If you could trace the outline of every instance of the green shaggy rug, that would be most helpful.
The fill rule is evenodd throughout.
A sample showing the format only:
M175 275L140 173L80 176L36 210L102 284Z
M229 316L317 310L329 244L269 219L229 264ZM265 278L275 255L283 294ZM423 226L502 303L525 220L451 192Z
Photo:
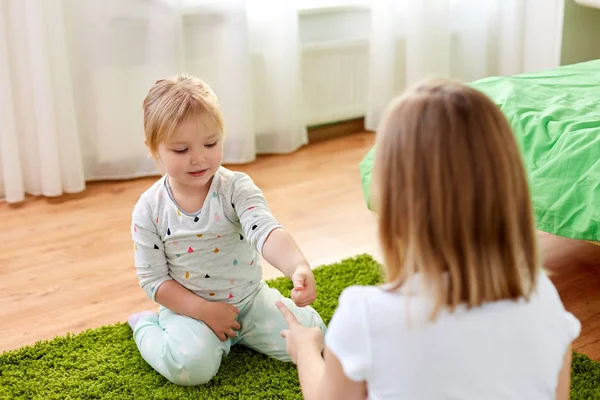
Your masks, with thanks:
M0 399L171 399L301 399L296 370L293 364L278 362L239 346L233 347L230 355L224 361L218 374L208 385L200 387L181 387L173 385L148 366L140 356L133 340L130 329L126 324L117 324L87 331L80 334L61 337L0 355ZM380 267L370 256L365 255L344 260L339 263L314 269L320 293L314 306L328 323L336 306L338 297L342 290L351 284L370 285L381 282ZM574 354L572 382L572 399L600 399L600 364L580 354ZM270 281L270 285L288 295L292 287L288 279L281 278Z

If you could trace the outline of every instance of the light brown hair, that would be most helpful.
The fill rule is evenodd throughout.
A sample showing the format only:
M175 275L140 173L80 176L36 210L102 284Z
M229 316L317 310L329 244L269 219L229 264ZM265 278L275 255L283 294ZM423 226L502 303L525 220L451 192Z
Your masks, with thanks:
M394 290L418 275L426 294L433 300L432 321L443 307L453 310L459 305L474 307L497 300L528 298L535 288L539 265L535 230L527 178L514 135L509 124L499 108L484 94L464 84L440 80L432 80L415 86L390 105L377 132L376 156L374 173L380 240L385 260L386 279Z
M191 118L206 118L217 125L222 132L224 128L223 120L219 104L216 96L208 85L200 79L183 75L170 78L159 80L152 86L143 102L144 127L146 142L153 155L157 157L158 145L166 140L177 128L180 124Z

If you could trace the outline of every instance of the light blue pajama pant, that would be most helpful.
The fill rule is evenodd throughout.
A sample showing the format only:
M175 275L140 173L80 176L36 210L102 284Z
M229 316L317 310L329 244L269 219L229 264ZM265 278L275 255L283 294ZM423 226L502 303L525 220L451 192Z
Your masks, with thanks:
M242 306L237 306L240 310L237 319L242 327L235 338L222 342L205 323L192 318L175 313L161 306L158 316L141 317L134 330L134 339L144 360L168 380L178 385L191 386L207 383L217 374L223 356L229 355L230 347L238 343L276 359L287 362L291 361L286 351L286 344L280 333L287 326L280 312L275 305L276 300L282 301L293 313L302 325L309 327L319 327L324 333L326 328L322 319L312 307L297 307L292 300L281 295L278 290L270 288L264 283L253 299Z

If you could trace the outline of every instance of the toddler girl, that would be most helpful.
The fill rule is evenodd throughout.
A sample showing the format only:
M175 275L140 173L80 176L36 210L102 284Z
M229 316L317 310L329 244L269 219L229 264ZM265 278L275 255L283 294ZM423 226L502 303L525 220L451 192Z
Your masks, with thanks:
M442 81L430 81L415 87L391 105L377 133L376 163L374 173L380 237L385 262L386 284L380 287L349 287L343 291L324 340L321 330L302 326L283 303L278 304L290 327L281 334L287 338L287 349L298 368L301 385L306 399L482 399L568 399L570 382L571 343L580 333L580 323L564 309L554 285L541 270L527 179L514 136L500 109L485 95L465 85Z
M143 104L146 145L166 174L142 194L132 213L132 235L134 243L135 266L140 285L149 298L161 305L158 314L148 311L135 314L129 318L135 341L143 358L158 372L172 382L181 385L196 385L206 383L217 373L223 356L228 354L232 345L241 344L282 361L290 360L279 332L286 324L275 305L276 301L283 301L303 324L325 331L323 321L313 308L309 307L316 297L315 280L307 261L292 238L273 217L260 190L246 174L231 171L221 166L223 143L223 121L217 99L209 87L198 79L181 76L158 81L150 90ZM277 290L269 288L262 279L261 255L293 281L292 300L283 297Z

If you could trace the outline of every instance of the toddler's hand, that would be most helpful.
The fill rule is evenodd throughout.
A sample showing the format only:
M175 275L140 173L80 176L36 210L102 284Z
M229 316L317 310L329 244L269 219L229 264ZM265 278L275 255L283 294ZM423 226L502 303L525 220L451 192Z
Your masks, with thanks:
M292 280L294 287L291 292L291 298L297 306L302 307L312 304L315 301L317 292L315 280L313 273L309 266L302 266L297 268L292 276Z
M201 317L200 319L209 326L221 341L225 342L229 338L233 338L237 336L234 330L240 330L241 326L236 320L236 318L240 311L235 307L233 305L221 302L207 302L202 307Z

